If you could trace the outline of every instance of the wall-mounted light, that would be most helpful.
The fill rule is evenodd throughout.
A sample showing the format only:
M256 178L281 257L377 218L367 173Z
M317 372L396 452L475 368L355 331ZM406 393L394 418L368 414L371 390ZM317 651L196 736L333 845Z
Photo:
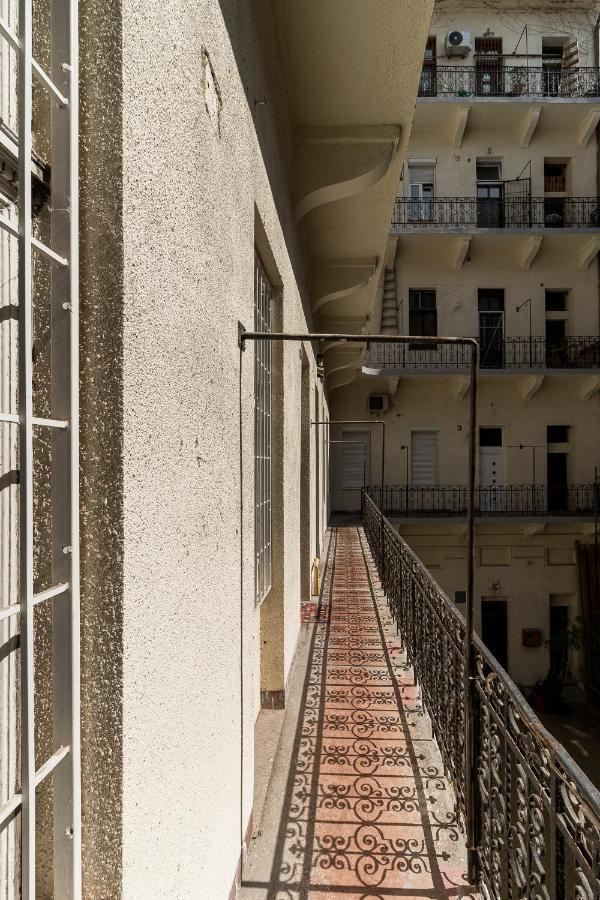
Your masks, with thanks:
M497 593L501 590L501 583L498 579L497 581L493 582L492 587L493 591Z

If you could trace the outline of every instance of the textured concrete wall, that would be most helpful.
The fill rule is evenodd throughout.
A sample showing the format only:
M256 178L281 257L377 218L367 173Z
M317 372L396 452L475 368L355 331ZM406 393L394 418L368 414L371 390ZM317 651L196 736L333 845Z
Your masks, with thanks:
M120 0L108 12L85 2L83 18L83 366L84 840L86 896L97 898L227 898L252 807L253 727L260 699L260 610L255 608L253 582L253 348L244 352L242 383L236 323L252 327L255 231L269 275L281 283L282 325L288 329L305 329L302 261L289 204L290 137L279 53L267 5L208 0L199 3ZM297 345L283 348L284 402L289 414L282 427L283 568L282 681L288 676L299 632L299 527L301 359ZM203 66L207 53L217 83L220 109L211 116L203 92ZM244 741L240 760L240 625L243 629ZM240 529L243 533L243 619L240 623ZM243 464L240 470L239 392L243 410ZM240 521L240 478L243 477L244 517ZM312 390L315 358L308 352ZM240 809L240 769L243 773L243 805ZM311 556L318 540L313 530Z

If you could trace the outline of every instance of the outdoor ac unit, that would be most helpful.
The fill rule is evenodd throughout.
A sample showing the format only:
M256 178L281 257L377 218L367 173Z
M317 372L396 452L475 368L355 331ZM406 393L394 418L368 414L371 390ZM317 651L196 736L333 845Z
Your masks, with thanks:
M472 51L471 42L471 36L469 32L458 30L452 30L447 33L445 47L447 56L454 56L465 57Z
M390 399L388 395L370 395L368 398L368 409L370 413L380 412L384 412L388 410L390 405Z

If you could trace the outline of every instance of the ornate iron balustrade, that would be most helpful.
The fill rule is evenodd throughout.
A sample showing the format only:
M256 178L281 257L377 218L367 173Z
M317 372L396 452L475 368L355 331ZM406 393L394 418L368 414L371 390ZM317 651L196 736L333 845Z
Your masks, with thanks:
M474 707L472 722L475 793L475 876L485 895L492 900L533 897L543 900L597 900L600 896L600 795L564 749L544 728L509 677L478 637L474 637L472 676ZM447 772L453 784L460 818L466 820L465 709L465 620L369 496L363 494L363 524L388 603L414 671Z
M544 337L496 338L487 345L480 345L480 369L587 369L600 367L600 337L569 337L548 340ZM466 348L456 345L441 345L436 348L418 346L370 343L363 363L366 368L394 370L425 370L468 369L470 358Z
M600 509L600 491L593 483L564 485L484 485L475 489L475 509L478 516L553 516L594 515L595 505ZM442 517L465 516L467 511L467 487L462 485L419 486L410 485L393 485L385 487L383 509L388 516ZM368 494L381 508L381 487L367 489Z
M474 66L434 66L430 64L423 68L419 88L419 97L433 97L442 96L491 98L496 97L527 97L567 99L594 99L600 96L600 70L595 67L582 67L568 71L549 67L499 66L494 70L479 70Z
M400 197L396 199L391 225L392 229L412 231L449 228L490 229L540 229L585 228L594 229L600 227L600 203L597 197L531 197L526 194L495 199L470 197L443 197L420 200Z

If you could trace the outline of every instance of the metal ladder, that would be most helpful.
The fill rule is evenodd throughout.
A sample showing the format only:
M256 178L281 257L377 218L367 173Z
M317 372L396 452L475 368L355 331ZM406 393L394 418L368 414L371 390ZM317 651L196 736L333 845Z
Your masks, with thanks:
M50 31L52 66L48 74L32 56L33 28L32 0L18 0L15 22L0 16L0 42L16 56L18 125L14 153L18 163L18 215L9 209L0 213L0 228L18 244L18 410L0 409L0 428L18 429L19 457L19 562L18 597L0 597L0 623L19 621L21 728L17 739L20 749L21 787L0 806L0 832L21 813L21 889L23 900L35 900L38 861L36 857L36 787L51 776L53 780L53 850L54 896L63 900L79 900L81 893L79 534L78 307L78 0L53 0ZM52 418L34 416L33 377L33 309L32 256L37 252L51 262L50 307L52 364L51 369ZM48 94L51 103L50 148L52 165L50 205L52 234L48 245L34 235L32 217L32 80L34 76ZM41 604L52 605L53 735L54 752L36 769L35 752L34 609ZM33 429L42 429L51 434L52 584L45 590L34 593L34 488Z

